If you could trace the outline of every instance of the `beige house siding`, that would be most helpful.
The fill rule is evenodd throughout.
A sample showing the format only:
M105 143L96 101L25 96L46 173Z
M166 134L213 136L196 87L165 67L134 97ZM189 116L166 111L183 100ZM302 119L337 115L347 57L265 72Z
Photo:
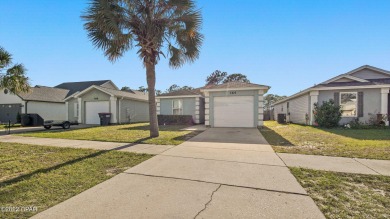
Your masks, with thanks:
M78 117L76 116L75 115L75 104L79 103L78 102L77 99L73 98L66 102L68 102L68 121L69 121L73 122L78 121Z
M278 104L274 106L274 117L276 121L278 117L278 114L287 114L287 102L283 102L283 103Z
M144 122L149 121L149 107L148 102L141 102L141 101L122 99L124 100L118 100L118 108L119 110L118 115L120 114L120 123L139 122ZM122 107L119 109L119 106Z
M319 97L318 101L320 104L324 101L328 101L330 99L334 99L334 93L337 92L363 92L363 117L359 118L359 121L364 123L368 123L370 119L373 115L375 118L377 113L380 113L381 99L381 89L354 89L350 90L336 90L320 91L319 93ZM348 123L357 118L355 117L343 117L340 122L341 125Z
M78 115L82 118L78 120L82 122L80 123L85 123L86 112L85 111L85 102L89 102L106 101L110 101L110 95L95 89L92 89L92 90L80 96L79 98L81 98L81 106L79 106L80 108L80 115ZM70 103L69 106L71 105ZM110 108L111 110L111 105ZM77 99L76 100L77 102Z
M44 120L66 120L66 108L65 103L59 103L45 102L29 101L27 104L27 112L30 113L36 113L40 115Z
M309 114L309 102L310 96L307 94L293 99L286 102L289 102L289 107L286 106L286 113L289 114L287 113L291 114L287 116L288 121L294 123L302 124L306 124L306 114Z
M364 79L375 79L386 78L390 78L390 77L382 73L377 72L370 69L364 69L352 74L352 76Z
M117 89L113 83L112 82L108 82L100 86L103 87L111 89L115 89L116 90Z

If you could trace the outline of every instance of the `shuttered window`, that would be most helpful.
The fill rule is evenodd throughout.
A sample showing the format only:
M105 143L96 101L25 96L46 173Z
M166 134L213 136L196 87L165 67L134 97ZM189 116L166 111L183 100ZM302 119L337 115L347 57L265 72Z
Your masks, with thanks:
M362 117L364 116L363 105L364 107L363 96L363 92L358 92L358 117Z

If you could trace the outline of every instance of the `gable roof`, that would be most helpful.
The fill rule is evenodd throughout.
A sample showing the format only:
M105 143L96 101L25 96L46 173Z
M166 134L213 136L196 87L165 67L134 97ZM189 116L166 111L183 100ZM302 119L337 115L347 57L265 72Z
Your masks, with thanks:
M161 94L156 97L160 97L177 96L203 96L203 95L200 90L202 88L196 88L198 89L188 90L179 90L168 93Z
M208 85L202 88L204 89L201 90L214 89L222 89L239 88L270 88L269 86L257 84L244 82L227 82L229 83L225 83L216 85Z
M119 97L134 99L139 100L148 101L148 97L147 93L131 91L125 91L117 90L109 88L99 86L95 86L98 88L114 96Z
M390 71L386 71L386 70L375 67L369 65L365 65L348 72L337 76L330 79L326 81L321 83L322 84L326 84L334 82L340 79L341 78L347 78L355 81L365 83L363 82L368 82L367 79L364 79L353 76L353 74L365 69L369 69L376 72L386 75L389 77L390 77Z
M100 80L96 81L91 81L73 82L68 82L60 84L54 87L54 88L58 88L70 90L67 96L70 96L79 91L82 91L94 85L100 86L106 83L111 82L111 80Z
M34 86L36 87L32 87L30 91L26 93L19 93L18 96L27 101L33 101L52 102L64 103L64 98L68 95L69 91L69 90L57 88L48 87L40 86Z
M111 96L115 96L115 97L131 99L148 102L148 95L142 92L124 91L108 88L95 85L93 85L88 88L82 91L75 94L74 97L76 98L88 92L93 89L96 89L107 94Z
M315 85L281 100L274 103L273 106L287 101L306 94L314 90L340 89L347 88L352 87L350 88L356 87L363 86L382 87L380 86L390 87L390 71L389 71L368 65L365 65L360 67L346 73L339 75L317 85ZM362 79L351 75L365 69L369 69L380 73L385 75L389 77L389 78L366 79ZM347 82L334 82L341 78L348 78L352 80Z

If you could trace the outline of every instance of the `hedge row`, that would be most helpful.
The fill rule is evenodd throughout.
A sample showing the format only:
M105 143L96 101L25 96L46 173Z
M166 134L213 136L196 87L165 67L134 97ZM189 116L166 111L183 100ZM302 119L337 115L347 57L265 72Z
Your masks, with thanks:
M193 125L194 123L193 119L191 115L158 115L158 124L161 125Z

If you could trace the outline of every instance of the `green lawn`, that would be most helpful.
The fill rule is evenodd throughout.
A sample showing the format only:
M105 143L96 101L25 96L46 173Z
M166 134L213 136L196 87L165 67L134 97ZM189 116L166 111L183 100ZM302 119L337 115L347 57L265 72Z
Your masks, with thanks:
M383 159L390 160L390 129L345 129L341 128L329 129L322 129L310 126L298 125L297 124L281 125L274 121L266 121L264 128L260 130L263 135L266 139L273 147L276 152L332 156L351 157L375 159Z
M21 124L11 124L11 129L20 128L22 128ZM8 128L8 124L0 124L0 129L4 129Z
M63 148L43 146L26 145L11 143L0 143L0 206L32 206L37 208L39 212L44 210L104 181L123 171L144 161L152 157L151 155L130 153L115 151L102 151L86 149L81 149ZM16 212L13 213L0 211L0 218L27 218L38 212Z
M390 218L390 177L386 176L381 176L354 174L339 173L313 170L298 168L290 168L293 174L313 199L317 205L327 218Z
M58 129L45 131L33 132L17 135L25 136L49 138L75 139L82 140L105 141L114 142L137 143L164 145L177 145L200 133L196 131L181 131L180 129L187 127L187 126L178 125L160 126L160 136L156 138L149 138L149 123L137 123L135 124L104 126L73 130L72 129L68 130Z

